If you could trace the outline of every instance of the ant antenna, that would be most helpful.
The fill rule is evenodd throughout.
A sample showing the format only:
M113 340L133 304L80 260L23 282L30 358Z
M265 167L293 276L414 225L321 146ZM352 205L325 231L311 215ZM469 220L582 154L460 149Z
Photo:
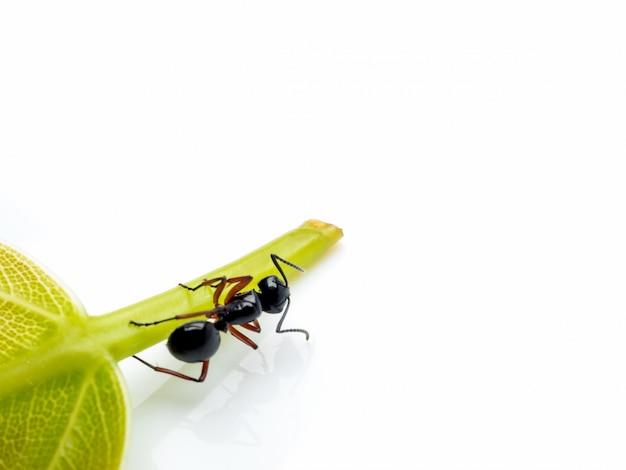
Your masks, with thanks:
M275 266L282 276L286 287L288 287L288 281L286 276L283 270L277 261L280 261L285 264L295 269L300 272L304 273L305 271L304 269L282 258L275 254L271 254L271 258Z
M281 266L277 263L280 261L285 264L295 269L300 272L305 272L305 270L298 266L282 258L275 254L271 254L271 258L277 269L282 276L285 283L285 287L288 287L288 281ZM278 333L295 332L299 332L304 334L307 341L309 338L309 331L302 329L281 329L282 324L284 320L289 309L290 303L290 297L288 297L286 306L280 319L277 325L276 332Z
M281 329L282 324L284 320L289 309L290 303L290 298L287 299L287 304L279 321L277 325L276 332L276 333L299 332L304 334L306 338L307 342L309 339L309 333L307 330L301 329Z

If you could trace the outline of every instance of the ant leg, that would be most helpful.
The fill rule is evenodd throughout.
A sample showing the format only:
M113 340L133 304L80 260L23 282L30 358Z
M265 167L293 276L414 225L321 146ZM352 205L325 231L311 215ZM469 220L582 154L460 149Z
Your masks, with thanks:
M279 321L277 325L276 332L278 333L295 332L299 332L304 334L307 341L309 338L309 334L307 330L301 329L281 329L282 325L283 322L289 309L290 303L290 298L287 299L287 304Z
M228 279L224 277L217 277L219 278L207 279L206 279L201 283L194 287L191 287L185 284L181 283L178 284L179 286L191 291L195 291L204 286L209 286L215 288L220 286L218 285L212 285L218 282L222 283L224 282Z
M239 325L240 326L244 328L254 332L259 333L261 332L261 328L259 323L257 319L256 319L251 322Z
M189 290L194 291L204 286L209 286L216 289L213 296L213 301L216 306L219 305L219 300L227 284L235 284L230 290L224 301L224 304L228 304L232 297L238 293L252 281L253 277L248 275L239 277L231 278L222 277L205 280L194 288L181 283L180 286Z
M199 383L204 381L207 375L209 364L209 360L202 361L202 368L200 376L196 378L186 375L170 369L155 366L145 361L137 356L133 355L133 357L138 360L145 365L157 372L165 373L182 379L198 382Z
M215 306L219 305L219 299L226 285L229 281L226 277L222 276L222 277L215 278L207 280L205 279L202 283L197 286L192 288L181 283L178 285L189 290L194 291L203 286L207 286L211 287L215 289L213 296L213 302Z
M258 346L258 345L242 333L235 329L232 325L228 325L227 327L228 329L234 337L238 339L253 349L257 350Z
M230 278L228 278L225 282L229 284L234 284L227 295L224 301L224 304L228 304L236 294L240 292L252 281L253 277L249 275L245 276Z
M135 326L151 326L155 325L169 321L205 316L209 319L216 311L216 309L209 310L189 313L185 314L176 315L176 316L161 320L153 322L146 323L136 322L132 320L129 321L129 324Z

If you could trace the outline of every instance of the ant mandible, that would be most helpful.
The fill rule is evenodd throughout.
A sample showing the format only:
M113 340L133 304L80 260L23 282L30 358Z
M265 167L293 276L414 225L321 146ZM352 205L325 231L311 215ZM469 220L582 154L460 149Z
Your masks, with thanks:
M194 288L180 283L179 286L194 292L205 285L215 289L213 300L216 307L210 310L184 314L150 323L129 322L135 326L150 326L174 320L206 316L207 320L189 322L175 329L168 338L167 346L171 354L181 361L190 363L202 362L201 376L195 378L173 370L152 365L137 356L132 356L153 370L188 380L203 383L207 374L210 359L220 346L220 331L225 333L229 331L232 335L253 349L259 348L256 343L234 327L236 325L257 333L261 331L258 318L263 312L272 314L283 313L276 327L276 333L297 332L303 333L308 341L310 333L303 329L282 329L282 325L290 306L290 292L287 279L278 261L301 272L303 269L275 254L271 254L272 261L281 275L283 281L273 274L258 281L259 292L252 290L241 292L252 280L252 275L231 278L221 277L205 280ZM224 300L224 305L219 304L219 299L227 285L233 285Z

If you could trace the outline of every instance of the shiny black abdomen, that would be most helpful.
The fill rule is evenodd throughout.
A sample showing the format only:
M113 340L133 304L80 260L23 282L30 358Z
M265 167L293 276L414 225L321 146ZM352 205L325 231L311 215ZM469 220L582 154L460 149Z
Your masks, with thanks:
M171 354L179 360L190 363L195 362L201 362L207 360L215 354L220 344L220 333L212 323L204 321L195 321L184 324L173 331L168 340L167 346Z

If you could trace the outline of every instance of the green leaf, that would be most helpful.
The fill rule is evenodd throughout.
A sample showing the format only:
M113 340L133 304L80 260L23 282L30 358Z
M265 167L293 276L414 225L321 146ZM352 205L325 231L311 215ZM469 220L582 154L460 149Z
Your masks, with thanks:
M79 337L87 325L87 317L82 306L56 280L28 258L4 244L0 244L0 359L0 374L2 386L0 393L0 468L13 469L75 468L108 469L119 467L122 458L128 420L126 395L116 362L106 350L99 348L95 350Z
M128 402L123 379L116 362L163 340L184 320L162 324L149 328L139 328L129 325L129 321L150 322L188 312L211 308L211 296L175 288L141 302L102 316L90 317L76 298L46 271L13 248L0 243L0 469L116 469L122 464L128 425ZM309 221L236 261L187 283L194 284L205 278L251 274L259 279L274 271L268 254L275 253L305 268L309 267L331 246L341 238L342 232L337 227L317 221Z

